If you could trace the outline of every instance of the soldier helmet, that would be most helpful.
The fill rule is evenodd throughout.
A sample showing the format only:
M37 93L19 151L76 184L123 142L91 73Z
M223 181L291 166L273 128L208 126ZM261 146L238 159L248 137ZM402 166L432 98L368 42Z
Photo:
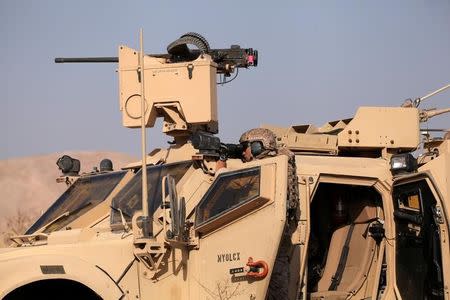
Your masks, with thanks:
M260 156L259 154L267 154L270 152L276 151L276 137L274 133L270 130L265 128L254 128L243 133L240 138L239 142L243 144L243 143L247 143L251 144L254 142L260 142L263 148L258 154L259 155L254 155L255 157Z

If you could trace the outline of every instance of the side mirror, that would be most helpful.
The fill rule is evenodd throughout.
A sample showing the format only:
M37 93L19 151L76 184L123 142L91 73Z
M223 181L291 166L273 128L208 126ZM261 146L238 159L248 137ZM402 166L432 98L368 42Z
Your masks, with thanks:
M185 233L186 213L186 204L184 196L179 199L178 212L179 228L178 230L179 234L178 236L180 241L184 241L185 239L184 233Z
M162 206L164 210L164 215L166 218L166 208L170 207L171 220L170 229L166 231L166 236L168 240L174 240L183 241L184 239L185 222L186 216L186 206L184 196L180 200L177 195L175 179L170 175L163 176L162 183L163 193ZM165 217L164 219L164 225L166 222ZM166 200L167 196L169 198L167 202Z
M171 232L174 237L179 235L179 225L180 219L179 221L178 206L178 197L176 189L176 185L175 181L173 177L169 175L167 175L166 182L167 187L165 187L168 192L170 206L171 218L172 222L171 223Z

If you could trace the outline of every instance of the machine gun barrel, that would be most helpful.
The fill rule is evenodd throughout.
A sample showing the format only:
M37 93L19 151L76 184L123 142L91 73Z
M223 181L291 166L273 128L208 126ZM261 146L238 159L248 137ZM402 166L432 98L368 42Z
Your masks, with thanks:
M55 58L55 63L118 63L120 58L116 57L57 57L59 58ZM146 55L154 57L163 58L170 58L170 54L146 54Z
M55 63L118 63L119 60L118 57L58 57L60 58L55 58Z
M233 45L229 48L221 49L211 49L205 38L196 33L191 32L183 35L178 39L170 44L167 48L168 54L145 54L153 57L164 58L170 63L193 61L203 54L208 54L217 65L217 74L223 74L228 77L233 73L235 69L253 67L258 66L258 51L252 48L242 48L238 45ZM60 57L55 59L55 63L118 63L118 57L80 57L76 58ZM194 45L198 49L191 49L187 45Z

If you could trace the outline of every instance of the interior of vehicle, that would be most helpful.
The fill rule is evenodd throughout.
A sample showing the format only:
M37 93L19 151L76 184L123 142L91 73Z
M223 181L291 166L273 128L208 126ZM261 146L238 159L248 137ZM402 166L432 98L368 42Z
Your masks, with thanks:
M384 218L381 197L374 187L325 183L320 183L311 204L311 230L308 251L308 275L307 280L309 295L308 299L345 299L349 296L364 293L370 294L369 289L368 277L375 272L377 264L382 264L382 255L379 250L380 242L384 234L382 223Z

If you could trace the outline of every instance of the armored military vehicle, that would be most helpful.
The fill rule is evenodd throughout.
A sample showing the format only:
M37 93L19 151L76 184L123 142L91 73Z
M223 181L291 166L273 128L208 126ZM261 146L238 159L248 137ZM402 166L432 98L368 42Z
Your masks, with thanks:
M353 118L333 121L321 126L297 125L287 128L268 126L263 130L267 135L244 134L239 144L224 144L215 135L218 131L216 81L217 73L227 80L240 69L258 65L257 51L236 46L226 49L211 49L204 37L189 32L170 44L166 54L144 55L142 39L140 51L120 45L118 58L59 58L56 62L118 62L120 108L124 126L142 129L142 161L127 166L119 171L112 171L108 160L98 172L78 175L79 161L65 156L57 162L63 174L59 180L70 186L24 235L12 237L12 247L0 249L0 297L7 299L283 299L449 299L450 273L449 237L450 195L450 134L432 137L421 129L420 124L429 118L450 111L419 109L420 102L432 95L405 102L401 107L360 107ZM154 126L156 118L163 118L163 132L174 138L169 148L146 151L145 128Z

